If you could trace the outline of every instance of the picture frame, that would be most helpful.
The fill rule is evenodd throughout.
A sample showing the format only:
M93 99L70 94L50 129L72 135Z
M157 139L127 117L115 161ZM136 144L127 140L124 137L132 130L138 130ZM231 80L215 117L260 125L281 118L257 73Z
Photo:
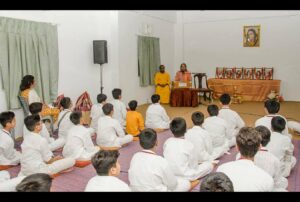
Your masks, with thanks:
M264 74L263 68L258 68L254 67L253 70L253 79L260 80L264 79L265 78L263 72Z
M260 47L260 32L261 26L259 25L253 25L251 26L244 26L243 31L243 46L246 47Z
M235 74L235 79L243 79L243 68L236 68L235 66L234 70Z
M253 78L253 68L243 68L243 79L248 80L252 80Z
M215 78L220 79L224 79L224 67L217 67L216 69L216 73Z
M224 68L224 78L227 79L233 79L235 75L235 73L234 68Z
M271 68L265 68L267 67L263 68L263 73L264 71L263 76L266 81L267 80L273 80L274 68L273 67Z

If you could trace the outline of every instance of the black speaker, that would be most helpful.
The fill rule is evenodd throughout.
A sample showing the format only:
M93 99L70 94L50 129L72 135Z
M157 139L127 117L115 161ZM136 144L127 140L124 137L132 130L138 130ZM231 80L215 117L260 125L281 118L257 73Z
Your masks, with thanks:
M94 62L94 64L101 64L101 65L108 62L107 49L107 41L105 40L94 40L93 43Z

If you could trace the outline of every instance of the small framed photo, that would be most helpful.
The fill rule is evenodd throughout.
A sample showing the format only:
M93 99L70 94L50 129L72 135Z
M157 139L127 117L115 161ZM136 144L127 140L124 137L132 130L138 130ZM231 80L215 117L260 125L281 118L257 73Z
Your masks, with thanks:
M234 72L235 74L234 69L235 68L224 68L224 77L227 79L233 79L234 77Z
M219 79L224 79L224 68L222 67L217 67L216 70L216 76L215 77Z
M252 26L244 26L243 35L243 46L246 47L260 47L260 25L254 25Z
M263 68L253 68L253 75L254 79L259 80L260 80L264 79L263 72Z
M253 68L243 68L243 79L248 80L252 80L253 78Z
M263 76L265 80L273 80L273 76L274 70L273 68L263 68L263 73L264 71Z
M242 79L243 77L243 68L234 68L235 75L235 79Z

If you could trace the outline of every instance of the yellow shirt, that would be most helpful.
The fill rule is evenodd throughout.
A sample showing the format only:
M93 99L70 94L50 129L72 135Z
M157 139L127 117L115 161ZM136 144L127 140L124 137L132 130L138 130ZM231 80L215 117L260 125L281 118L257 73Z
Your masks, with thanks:
M126 115L126 131L127 133L135 136L141 133L139 132L144 129L144 120L141 114L142 113L140 113L136 111L128 111Z

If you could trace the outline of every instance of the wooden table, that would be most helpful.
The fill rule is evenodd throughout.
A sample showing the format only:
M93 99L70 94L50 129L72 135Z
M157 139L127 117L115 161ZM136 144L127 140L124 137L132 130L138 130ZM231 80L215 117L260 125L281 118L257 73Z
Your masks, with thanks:
M170 105L173 107L196 107L199 105L198 98L198 90L193 88L175 88L171 90Z
M227 93L231 95L231 97L234 93L234 88L236 88L236 92L238 96L241 96L243 101L264 101L267 97L267 96L271 91L272 90L277 91L275 92L280 93L280 85L281 81L279 80L245 80L223 79L208 79L208 86L214 91L213 96L215 98L219 98L223 93Z

